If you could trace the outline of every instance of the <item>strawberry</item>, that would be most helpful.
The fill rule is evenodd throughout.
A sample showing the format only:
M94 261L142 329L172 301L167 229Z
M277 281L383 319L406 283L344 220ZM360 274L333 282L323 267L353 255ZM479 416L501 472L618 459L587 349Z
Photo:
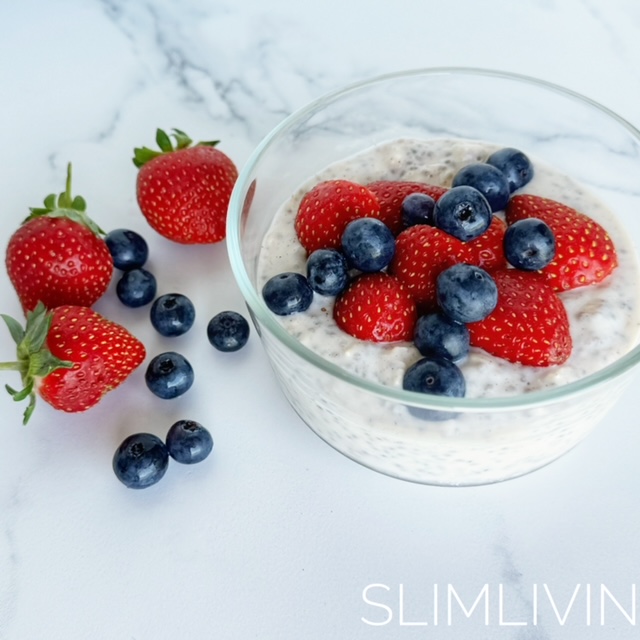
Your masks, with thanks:
M345 180L330 180L318 184L305 194L300 203L295 221L295 230L301 244L310 253L318 249L339 249L343 232L348 223L355 219L365 217L380 218L380 206L375 195L364 186Z
M422 193L430 196L437 201L440 196L447 191L447 188L426 183L407 181L389 181L381 180L366 185L376 196L380 204L380 218L392 231L395 236L403 230L401 205L405 197L413 193Z
M36 391L47 402L56 409L72 413L85 411L100 401L104 394L121 384L145 358L145 349L142 343L121 326L105 318L89 308L72 305L62 305L49 312L41 302L28 314L25 329L10 316L2 315L17 346L17 362L0 363L0 368L17 370L21 373L23 389L19 391L6 387L15 400L20 401L29 398L29 403L24 415L24 424L28 421L35 407Z
M566 205L550 199L532 195L516 195L511 198L505 213L508 225L524 218L534 217L543 220L553 231L556 241L556 256L541 272L547 282L558 292L601 282L616 268L618 263L616 251L611 239L605 230L596 222L586 215Z
M493 312L482 321L467 324L472 345L483 349L493 355L515 363L539 367L562 364L569 358L572 347L569 323L565 308L559 297L538 273L521 271L516 269L501 269L491 273L498 288L498 303Z
M506 266L503 248L505 225L500 219L494 216L488 230L477 238L468 242L463 242L439 229L428 225L416 225L401 232L396 239L396 251L388 271L404 284L422 311L430 310L436 306L436 279L441 271L454 264L463 262L481 267L487 271Z
M152 228L169 240L184 244L203 244L219 242L225 238L227 209L232 191L238 176L237 168L231 159L215 147L219 141L201 142L192 147L192 140L182 131L173 128L173 135L176 141L175 148L170 138L163 130L157 129L156 140L161 151L155 151L145 147L135 149L133 162L139 169L136 188L139 207Z
M113 260L104 239L102 230L85 214L86 204L81 196L71 197L71 163L67 169L66 190L58 196L51 194L44 201L44 208L30 208L31 213L10 238L6 252L6 269L25 312L33 309L38 301L42 301L49 309L66 303L90 307L103 295L109 286L113 270Z
M397 279L383 272L360 275L354 279L343 293L336 298L333 315L338 326L347 333L358 339L379 342L412 341L417 315L415 303L404 287Z

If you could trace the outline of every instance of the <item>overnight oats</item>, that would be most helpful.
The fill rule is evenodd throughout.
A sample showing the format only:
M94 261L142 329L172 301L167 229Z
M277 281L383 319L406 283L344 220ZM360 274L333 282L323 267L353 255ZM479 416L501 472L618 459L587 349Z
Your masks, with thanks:
M350 388L338 377L299 358L292 366L278 341L266 330L261 336L289 400L301 417L326 441L351 458L389 475L432 484L479 484L516 476L551 462L580 441L609 406L595 407L568 396L561 404L535 404L518 412L465 410L464 402L445 406L441 398L491 399L519 396L557 388L582 379L616 361L637 345L640 328L640 274L634 248L615 216L597 198L570 177L517 151L489 143L455 139L419 140L404 138L383 143L329 166L300 187L277 212L262 241L257 263L256 287L286 332L322 359L365 382L365 390ZM370 392L376 385L428 395L434 401L431 409L394 402ZM328 188L341 193L339 207ZM607 394L616 397L620 387L613 385Z

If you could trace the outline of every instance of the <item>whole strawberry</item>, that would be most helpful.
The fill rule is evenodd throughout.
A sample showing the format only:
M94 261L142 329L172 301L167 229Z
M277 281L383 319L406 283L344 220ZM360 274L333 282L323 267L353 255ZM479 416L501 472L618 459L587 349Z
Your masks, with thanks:
M184 244L205 244L219 242L225 238L227 209L232 191L238 176L237 168L230 158L215 147L219 141L201 142L192 147L192 140L182 131L174 128L175 148L170 137L162 130L158 128L155 139L161 151L155 151L145 147L135 149L133 162L140 169L137 178L137 198L140 209L152 228L167 239Z
M86 204L81 196L71 196L71 163L67 168L66 190L58 196L51 194L44 201L44 208L30 208L31 213L9 240L6 252L6 269L25 312L33 309L39 300L48 308L71 304L90 307L107 291L113 271L113 263L111 255L102 237L104 232L85 214Z
M572 350L572 341L567 313L559 297L539 273L521 271L517 269L499 269L491 274L498 288L498 305L484 320L467 324L472 345L483 349L493 355L512 362L530 366L543 367L562 364L569 358Z
M555 237L556 248L555 257L541 272L547 283L557 291L568 290L601 282L614 271L618 264L617 254L613 242L604 228L588 216L560 202L538 196L521 194L512 197L506 209L505 215L508 224L531 217L540 219L550 227Z
M402 284L395 278L383 272L360 275L353 280L344 292L336 298L333 315L338 326L345 332L358 339L376 342L412 341L417 315L416 306L413 300Z
M146 354L144 345L123 327L105 318L89 308L66 304L50 311L39 302L35 309L27 313L26 328L11 317L2 315L17 346L17 362L0 363L0 369L20 371L23 387L19 392L6 385L7 390L16 401L30 399L22 422L27 423L35 407L36 392L48 403L56 409L73 413L85 411L100 401L104 394L120 385L144 359Z

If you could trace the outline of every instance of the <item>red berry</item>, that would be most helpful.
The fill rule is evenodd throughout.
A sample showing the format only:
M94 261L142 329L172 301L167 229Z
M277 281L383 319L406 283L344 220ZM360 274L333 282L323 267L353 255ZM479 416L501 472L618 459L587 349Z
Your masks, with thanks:
M400 233L396 239L396 250L395 255L389 267L389 272L402 282L422 311L436 307L436 280L441 271L454 264L462 262L480 267L490 272L495 269L506 266L503 248L505 225L500 219L494 216L490 226L484 234L469 242L463 242L441 230L428 225L415 225Z
M336 300L334 308L334 319L342 330L358 339L379 342L412 341L417 315L415 303L405 288L397 279L383 272L362 275L353 280L344 292Z
M147 148L135 149L134 164L140 168L137 178L137 198L140 209L152 228L169 240L184 244L202 244L219 242L225 238L227 210L231 194L238 175L237 168L228 156L213 146L218 142L203 142L191 147L192 140L181 131L174 129L174 134L177 144L175 148L167 135L161 130L157 131L156 139L162 151L153 151Z
M425 183L406 181L389 181L381 180L366 185L376 196L380 204L380 218L392 231L396 235L402 231L403 225L401 206L404 199L409 195L415 193L422 193L430 196L437 201L440 196L449 189L443 187Z
M364 186L345 180L331 180L320 183L307 192L300 203L295 222L295 230L300 242L309 254L318 249L340 249L342 234L348 223L358 218L369 217L380 218L380 206L375 195Z
M550 199L532 195L517 195L512 197L506 209L506 219L509 224L525 218L535 217L545 222L552 229L556 242L556 253L554 259L540 272L551 287L557 292L597 283L605 279L618 265L617 255L613 242L603 227L586 215L566 205Z
M518 364L541 367L563 364L571 354L572 346L569 323L565 308L559 297L538 273L520 271L516 269L501 269L491 273L498 288L498 304L492 313L483 320L468 325L472 345L483 349L493 355Z

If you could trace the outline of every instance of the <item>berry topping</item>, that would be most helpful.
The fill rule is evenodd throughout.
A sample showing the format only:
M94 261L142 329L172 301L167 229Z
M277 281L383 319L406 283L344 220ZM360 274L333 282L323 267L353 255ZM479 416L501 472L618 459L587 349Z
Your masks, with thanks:
M383 181L368 183L367 188L376 195L380 206L380 213L379 217L391 230L394 235L400 233L405 226L403 219L402 205L405 198L411 194L420 193L427 195L436 200L447 191L447 188L430 184L410 181Z
M470 345L470 338L468 329L465 324L455 321L442 313L431 313L418 318L414 333L414 343L416 347L423 356L439 356L457 363L465 359L468 354Z
M348 265L346 259L342 253L334 249L319 249L310 254L307 260L306 268L308 283L315 292L321 295L328 296L335 296L342 292L346 287L349 281Z
M214 316L209 322L207 326L207 336L211 345L218 350L224 352L234 352L244 347L248 340L250 332L249 322L240 314L234 311L222 311Z
M464 242L472 240L483 234L488 228L492 219L492 211L487 199L475 188L463 185L451 189L436 202L434 217L435 226L447 233Z
M533 178L534 172L533 165L527 156L522 152L513 148L503 148L490 155L486 162L501 171L506 177L511 193L527 184Z
M440 273L437 278L436 290L438 303L442 310L453 320L463 323L472 323L482 320L494 310L498 299L498 292L495 282L489 273L477 266L461 263L448 268Z
M113 458L113 469L117 478L127 487L133 489L143 489L153 485L162 479L168 469L169 457L166 445L157 436L147 433L139 433L128 436L117 449Z
M376 197L370 190L363 186L346 180L330 180L318 184L305 194L299 206L295 222L295 229L299 240L308 253L325 248L340 248L342 235L348 223L362 217L380 218L380 206Z
M265 284L262 290L263 299L270 310L277 315L285 316L304 311L308 309L313 300L313 291L306 278L302 274L291 272L284 272L269 279Z
M154 300L157 292L157 284L155 276L144 268L134 268L123 273L116 285L116 293L118 298L125 306L133 308L144 306Z
M534 271L542 269L548 265L554 257L556 252L556 244L555 237L550 227L544 222L536 218L525 218L515 222L508 227L505 233L504 242L505 257L511 265L521 270Z
M379 342L408 341L412 340L417 315L414 301L403 285L395 278L383 272L368 274L364 274L353 280L347 288L336 300L334 307L334 318L338 326L347 333L358 339Z
M214 445L212 437L209 431L198 422L191 420L182 419L174 423L170 428L167 434L166 443L169 455L178 462L184 464L195 464L201 462L208 457L212 450Z
M514 363L540 367L565 363L571 352L572 344L567 313L559 297L538 273L526 272L515 269L505 269L496 271L492 274L498 289L498 303L494 311L483 320L469 325L472 346L480 347L491 354Z
M364 272L373 272L380 271L387 267L393 257L395 250L395 238L387 226L382 222L374 218L360 218L349 223L344 230L341 243L344 254L350 266Z
M541 272L545 279L556 291L566 290L601 282L618 266L617 254L611 238L599 224L586 215L566 205L550 199L531 195L517 195L512 197L506 211L507 223L511 225L519 220L532 217L542 220L551 228L556 242L556 250L554 258Z
M165 352L154 357L150 362L145 373L145 380L148 388L155 395L163 399L172 399L182 395L190 389L194 381L194 373L191 365L185 357L175 352Z
M424 224L433 225L434 221L435 199L427 194L419 193L412 193L402 201L401 210L403 227L409 227L418 224Z
M416 225L405 230L396 239L396 252L388 270L403 283L421 309L430 309L436 307L436 279L439 273L447 267L460 262L476 265L488 271L506 266L503 248L505 225L498 217L494 216L489 229L481 236L468 242L463 242L436 228L426 225Z
M453 178L452 186L455 187L464 185L472 187L480 191L488 201L492 211L500 211L504 209L509 201L510 193L509 185L506 177L500 170L490 164L480 163L473 163L462 168Z
M146 263L149 253L147 242L141 235L134 231L126 229L116 229L107 234L104 239L111 254L113 260L114 266L118 269L126 271L132 269L141 267Z
M184 334L192 327L195 320L195 307L189 298L183 294L175 293L169 293L158 297L154 302L150 310L150 319L153 326L160 334L166 337L176 337Z

